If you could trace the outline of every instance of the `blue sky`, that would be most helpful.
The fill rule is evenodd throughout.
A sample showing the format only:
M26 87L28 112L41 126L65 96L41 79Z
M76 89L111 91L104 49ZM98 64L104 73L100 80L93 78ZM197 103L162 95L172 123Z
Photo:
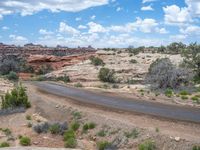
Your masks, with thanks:
M191 42L200 42L200 0L0 0L0 41L4 43L11 44L22 45L26 43L32 43L53 46L60 45L72 47L92 45L94 47L128 47L129 45L138 46L153 46L166 45L172 42L183 42L187 44Z

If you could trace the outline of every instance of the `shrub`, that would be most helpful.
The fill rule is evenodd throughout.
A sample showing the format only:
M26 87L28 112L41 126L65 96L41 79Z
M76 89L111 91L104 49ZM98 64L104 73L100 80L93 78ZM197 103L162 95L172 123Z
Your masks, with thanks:
M91 63L96 66L101 66L105 65L105 64L102 59L101 59L97 57L91 56L90 59Z
M197 145L193 146L192 150L200 150L200 146L195 146Z
M75 138L70 138L66 141L65 142L65 148L75 148L77 146L77 142Z
M190 95L190 93L184 90L179 93L181 95Z
M26 115L26 119L29 120L31 120L32 119L30 115Z
M76 112L72 112L73 118L76 120L81 119L82 115L81 116L81 112L75 111Z
M11 145L7 142L3 142L0 144L0 148L9 147Z
M59 124L54 124L49 127L49 132L50 130L51 134L59 134L60 130L60 128Z
M94 129L96 126L96 124L92 122L88 124L88 128L90 129Z
M31 105L29 101L28 100L28 96L27 96L25 88L20 85L21 86L18 86L11 91L10 93L8 92L4 95L6 96L2 96L2 103L1 105L2 109L5 109L19 107L23 107L27 108L31 107Z
M128 138L133 138L134 139L138 137L139 133L140 132L136 129L134 129L130 132L125 132L124 135Z
M143 143L139 144L139 150L155 150L156 148L155 143L153 141L149 140L145 141Z
M72 138L76 139L75 138L75 132L72 130L67 130L64 134L64 141L66 141Z
M33 125L33 129L36 133L40 134L41 133L47 133L49 129L49 123L45 122L46 123L41 123L34 126Z
M29 122L27 125L28 128L31 128L32 127L32 123Z
M106 135L106 131L102 129L103 130L101 130L96 134L101 137L105 137Z
M188 99L188 97L184 95L183 96L182 94L181 99L184 100Z
M87 132L89 128L89 126L86 122L86 124L84 124L82 130L84 131L82 132Z
M6 128L4 129L0 129L3 130L1 131L5 133L4 134L8 136L8 135L12 135L10 134L12 133L10 129Z
M200 99L196 96L193 96L191 99L194 101L198 101Z
M12 72L8 72L10 73L6 76L8 80L17 81L19 78L16 72L10 71Z
M107 68L101 68L99 72L98 77L101 81L106 82L114 83L115 81L115 77L114 76L115 72L114 71Z
M78 88L80 88L84 86L79 82L73 85Z
M21 137L20 140L20 144L23 146L30 146L31 144L31 139L28 137Z
M74 131L77 131L79 129L80 125L79 123L75 121L75 123L74 121L71 125L71 129Z
M137 63L137 60L133 59L132 58L129 62L133 64Z
M53 69L51 65L42 65L37 72L38 75L43 75L48 73L52 71L53 71Z
M112 88L117 89L119 88L119 85L115 84L114 85L113 83Z
M97 143L98 150L105 150L111 146L111 143L107 141L101 141Z
M171 63L170 59L166 58L161 58L163 59L158 59L151 64L147 75L146 77L146 81L157 88L170 88L174 89L177 88L183 84L188 84L190 80L192 75L189 72L189 71L184 68L178 68Z
M57 80L58 81L62 81L66 83L70 82L70 80L69 76L65 75L63 76L57 77L56 81Z
M170 97L174 96L173 95L173 90L171 89L167 89L165 92L165 96Z

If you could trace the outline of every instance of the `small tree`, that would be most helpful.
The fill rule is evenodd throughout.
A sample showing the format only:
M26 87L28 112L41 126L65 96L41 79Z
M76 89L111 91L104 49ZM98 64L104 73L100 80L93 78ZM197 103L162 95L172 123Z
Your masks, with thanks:
M29 101L28 100L28 96L27 96L25 88L20 85L21 86L18 86L11 91L10 93L8 92L4 95L6 96L2 96L2 103L1 105L2 109L6 109L10 108L21 107L29 108L31 105Z
M192 43L192 45L191 43L183 53L184 59L183 64L187 67L191 68L196 73L196 77L199 78L200 78L200 45L197 45L197 43Z
M115 77L114 76L115 72L114 71L107 68L101 68L99 72L98 76L101 81L106 82L114 83L115 81Z
M97 57L91 56L90 59L91 63L96 66L101 66L105 65L105 64L102 59L101 59Z
M158 59L150 65L149 72L148 72L146 80L153 85L154 84L156 84L158 88L171 88L173 89L178 87L182 84L185 84L189 82L191 78L190 74L186 69L182 68L178 68L172 64L170 60L167 58L161 58L163 59Z
M11 71L7 76L8 80L10 80L17 81L19 78L16 72Z

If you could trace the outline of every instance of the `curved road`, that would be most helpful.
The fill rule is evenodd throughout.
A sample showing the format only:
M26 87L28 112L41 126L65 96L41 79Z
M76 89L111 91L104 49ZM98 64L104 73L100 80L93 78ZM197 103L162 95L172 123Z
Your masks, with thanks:
M82 89L73 88L73 87L64 86L48 82L32 82L37 88L45 92L56 95L65 97L70 98L77 101L90 104L98 105L106 107L111 108L117 109L125 111L141 113L171 119L200 123L200 109L196 108L189 107L177 106L163 104L144 101L127 98L123 98L119 97L111 96L105 94L97 93L89 91Z

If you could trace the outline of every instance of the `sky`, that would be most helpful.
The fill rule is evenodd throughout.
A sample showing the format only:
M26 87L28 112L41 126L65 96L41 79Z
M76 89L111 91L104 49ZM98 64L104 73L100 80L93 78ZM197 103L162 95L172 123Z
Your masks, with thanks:
M116 48L132 46L136 47L141 46L155 46L166 45L172 42L183 42L187 44L194 42L200 43L200 0L0 0L0 42L8 44L22 45L29 43L40 44L50 46L54 46L58 45L71 47L84 46L90 45L97 48L110 47L116 47Z

